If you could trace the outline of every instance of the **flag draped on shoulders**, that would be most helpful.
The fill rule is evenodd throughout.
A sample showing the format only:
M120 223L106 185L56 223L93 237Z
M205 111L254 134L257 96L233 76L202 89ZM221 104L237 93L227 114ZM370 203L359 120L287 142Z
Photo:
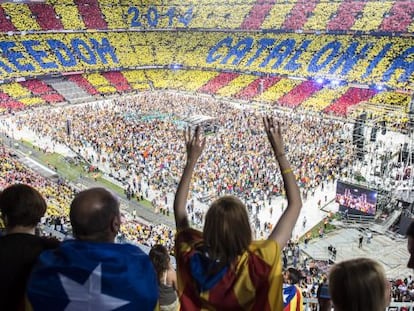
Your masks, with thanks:
M284 311L302 311L304 310L303 303L303 299L301 291L296 285L290 285L284 284L283 287L283 299Z
M202 233L193 229L186 229L176 234L176 251L178 288L180 300L180 310L192 311L207 310L243 310L266 311L279 311L283 309L282 292L282 279L280 257L280 247L275 241L269 240L252 242L248 249L230 266L222 266L218 263L211 260L206 253Z
M27 296L34 311L63 310L67 311L92 310L106 311L113 310L121 311L146 310L151 311L155 309L158 301L158 284L156 275L149 257L137 247L129 244L98 243L71 240L63 242L56 250L43 252L33 270L28 283Z

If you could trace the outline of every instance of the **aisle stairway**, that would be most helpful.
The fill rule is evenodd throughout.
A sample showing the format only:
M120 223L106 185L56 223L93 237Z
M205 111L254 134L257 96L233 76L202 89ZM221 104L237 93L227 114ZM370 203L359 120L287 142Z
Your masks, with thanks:
M62 78L54 78L52 79L45 79L44 81L56 90L60 94L70 103L73 104L93 101L96 99L75 83L71 81L66 80Z

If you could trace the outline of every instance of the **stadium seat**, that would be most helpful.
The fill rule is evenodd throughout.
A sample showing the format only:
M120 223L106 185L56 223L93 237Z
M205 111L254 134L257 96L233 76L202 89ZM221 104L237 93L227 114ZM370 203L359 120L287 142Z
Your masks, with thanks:
M27 5L18 5L10 3L2 3L2 7L6 14L8 15L16 30L21 31L35 31L42 30L40 26L34 18L33 19L32 13Z
M90 94L93 95L98 95L99 93L94 86L92 86L90 82L81 75L77 74L75 75L70 75L68 79L73 82L74 82Z
M98 0L74 0L77 5L79 13L80 14L87 29L107 29L107 25L103 17L98 4Z
M33 14L42 30L62 30L63 26L61 22L57 17L56 13L54 9L51 5L44 3L32 3L27 5Z
M98 73L93 73L91 74L85 74L83 75L86 80L100 93L103 94L111 94L116 92L117 90L105 77Z

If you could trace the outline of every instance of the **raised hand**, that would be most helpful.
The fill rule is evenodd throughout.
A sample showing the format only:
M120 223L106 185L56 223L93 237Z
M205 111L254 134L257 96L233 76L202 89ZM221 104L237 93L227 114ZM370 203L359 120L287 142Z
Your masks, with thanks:
M280 123L274 120L273 117L266 116L263 119L265 130L280 168L288 202L288 205L269 236L269 238L274 240L283 248L291 237L293 229L298 219L302 204L300 193L296 180L289 162L285 156L284 145L281 133Z
M265 116L264 118L263 116L263 121L266 133L273 150L277 158L278 157L284 155L284 145L282 136L281 131L281 127L279 122L273 119L273 117Z
M202 140L200 137L200 132L201 130L199 126L197 126L193 135L192 136L191 129L187 129L187 130L184 134L184 138L186 146L187 162L185 166L180 180L178 186L173 205L177 231L185 229L189 227L189 223L186 208L186 204L189 192L190 184L194 169L197 161L202 153L206 143L206 136Z
M193 163L197 162L203 151L206 144L206 138L205 136L202 140L201 137L201 130L200 126L197 126L193 135L191 133L191 129L189 128L187 129L185 134L184 135L186 147L187 158L187 162L191 162Z

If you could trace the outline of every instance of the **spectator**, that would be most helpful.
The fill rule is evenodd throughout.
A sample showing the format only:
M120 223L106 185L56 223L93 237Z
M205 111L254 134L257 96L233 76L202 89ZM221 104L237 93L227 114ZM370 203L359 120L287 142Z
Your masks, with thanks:
M47 206L45 201L38 191L27 185L21 184L18 184L7 187L0 195L0 208L3 220L6 227L6 234L0 237L0 310L25 310L24 298L26 283L33 265L41 252L46 249L56 248L59 244L58 240L43 238L35 235L35 229L41 218L45 214Z
M153 264L158 277L159 299L160 311L174 311L178 309L178 301L176 292L177 288L177 284L176 283L177 279L175 271L171 265L170 258L169 254L166 248L162 245L158 244L153 246L149 254L151 260Z
M120 228L121 222L118 200L109 192L102 188L93 188L81 192L75 197L70 206L70 219L75 239L63 242L54 252L48 251L42 253L32 273L28 283L27 295L34 311L39 310L112 310L122 307L122 310L154 310L157 304L158 292L156 276L154 269L148 256L136 246L125 244L115 244L114 240Z
M409 254L410 252L410 257L407 266L409 268L414 269L414 220L409 226L406 233L408 239L407 242L407 247Z
M342 311L375 311L384 310L390 304L391 290L390 285L385 276L384 270L378 262L367 258L358 258L341 262L333 266L329 275L329 290L335 310Z
M292 268L288 268L283 274L284 281L283 288L283 295L284 311L304 311L303 302L303 297L300 289L297 285L302 278L301 274L299 270Z
M220 310L239 309L262 310L283 310L281 266L280 262L281 250L290 238L302 205L299 190L289 163L285 156L280 124L267 116L264 120L264 126L275 156L281 169L288 201L288 205L267 240L259 241L252 241L252 232L249 222L246 207L239 199L233 196L224 196L213 202L206 214L203 233L190 228L186 207L190 184L195 166L206 144L206 139L200 139L201 128L197 127L193 136L188 129L185 139L187 154L187 161L179 183L174 203L175 220L177 228L176 243L176 251L179 295L182 310L189 310L214 309Z
M329 293L328 280L327 276L325 274L322 278L322 282L318 285L317 293L317 297L320 311L331 311L332 307L331 298Z

